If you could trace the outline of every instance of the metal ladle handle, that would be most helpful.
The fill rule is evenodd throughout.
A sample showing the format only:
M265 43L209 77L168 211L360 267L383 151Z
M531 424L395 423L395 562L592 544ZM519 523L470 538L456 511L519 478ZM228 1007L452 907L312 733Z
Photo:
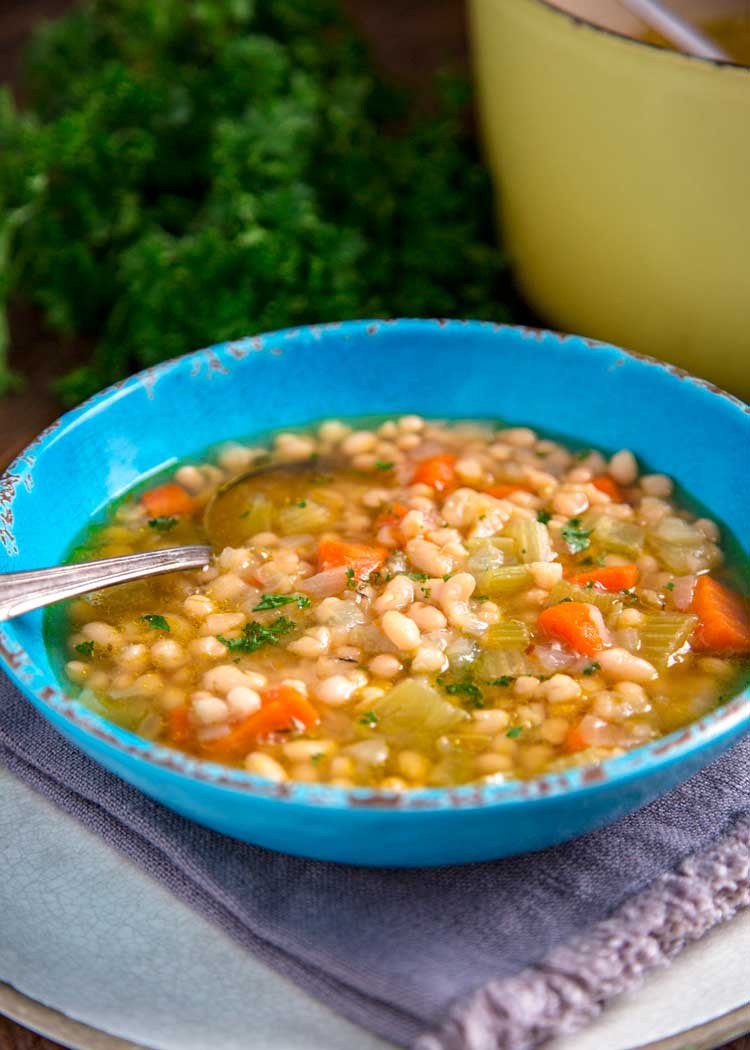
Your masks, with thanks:
M136 553L57 567L0 574L0 622L58 601L126 582L174 571L202 568L209 563L211 552L209 546L193 545Z

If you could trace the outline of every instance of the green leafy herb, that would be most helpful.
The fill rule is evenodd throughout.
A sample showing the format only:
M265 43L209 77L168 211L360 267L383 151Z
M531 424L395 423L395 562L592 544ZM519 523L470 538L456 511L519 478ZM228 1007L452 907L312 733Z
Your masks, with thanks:
M583 670L583 674L587 676L592 676L601 669L600 662L594 661L587 665Z
M75 644L75 651L80 654L87 657L93 656L94 648L94 642L90 640Z
M166 632L170 632L170 627L165 617L159 614L146 614L141 617L141 620L147 623L149 627L155 630Z
M346 582L346 587L351 590L356 589L357 583L354 570L352 567L348 567L345 572Z
M362 715L359 720L359 724L371 728L377 725L379 718L376 712L369 710Z
M488 685L493 686L506 687L510 686L513 681L514 680L512 676L504 675L498 678L487 682Z
M451 578L452 574L450 573L445 573L442 578L444 582L446 582Z
M169 531L175 527L178 523L178 519L176 517L166 516L162 516L148 520L148 526L161 534Z
M319 752L312 755L311 760L312 764L316 766L320 763L325 756L323 752Z
M515 739L519 737L522 734L523 730L521 726L515 726L507 731L506 735L508 738Z
M241 636L234 639L228 639L221 635L217 635L218 639L231 652L250 654L267 645L276 645L282 636L294 630L295 626L294 622L285 616L280 616L269 625L264 625L254 620L244 625Z
M587 549L590 545L590 540L591 530L587 530L581 527L581 522L579 518L573 518L561 529L561 534L571 553L575 554Z
M594 581L592 580L588 580L585 585L585 589L593 589L594 587Z
M263 595L261 600L253 609L253 611L264 611L278 608L295 603L301 609L310 608L311 602L308 597L301 595L291 595L283 594L269 593Z
M66 334L92 334L97 344L91 360L66 378L59 388L71 402L132 370L210 343L308 322L367 316L471 316L505 321L515 300L493 234L491 186L463 117L468 93L464 83L446 81L429 109L384 80L367 58L365 47L331 0L91 0L36 32L28 59L30 111L18 115L6 90L0 98L0 209L4 255L0 297L21 296L40 305L50 326ZM0 319L0 384L9 384L4 323Z
M543 524L547 524L552 520L552 515L549 511L542 509L537 512L537 521Z
M446 692L450 695L463 695L467 697L470 704L477 707L483 707L483 693L473 682L461 682L459 683L452 683L445 686Z
M669 591L673 591L675 586L674 582L670 581L665 584L665 589Z
M307 505L307 501L305 500L298 500L295 505L300 508L305 508Z
M575 452L575 458L581 461L585 460L591 453L591 449L585 448L586 449L581 449Z
M430 579L429 574L418 572L404 571L399 575L404 575L414 581L418 582L422 582Z
M385 471L392 469L396 464L392 461L386 461L376 460L375 466L378 470Z

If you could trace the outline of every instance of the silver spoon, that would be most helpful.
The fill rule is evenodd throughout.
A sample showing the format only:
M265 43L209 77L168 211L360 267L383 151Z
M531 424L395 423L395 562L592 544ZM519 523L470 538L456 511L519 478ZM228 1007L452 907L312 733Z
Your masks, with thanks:
M618 0L621 6L640 19L683 52L706 59L731 62L732 58L729 54L690 22L670 9L667 5L659 0Z
M212 548L205 545L188 545L94 560L87 562L12 573L0 574L0 622L59 601L119 584L174 571L201 568L209 564ZM209 501L204 512L204 527L216 550L247 538L233 532L233 520L239 516L239 507L231 505L233 499L245 500L248 494L243 488L256 477L260 486L288 485L295 480L303 486L307 484L306 475L318 473L330 464L317 458L291 464L269 464L265 462L231 479L219 488ZM224 514L216 513L226 499Z
M192 545L137 553L56 567L0 574L0 622L59 601L122 583L174 571L201 568L209 563L211 550L208 546Z

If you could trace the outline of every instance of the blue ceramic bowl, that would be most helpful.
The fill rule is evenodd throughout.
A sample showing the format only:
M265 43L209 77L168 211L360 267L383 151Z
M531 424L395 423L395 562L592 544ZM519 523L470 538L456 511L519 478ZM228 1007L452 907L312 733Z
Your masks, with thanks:
M106 503L145 476L220 441L321 418L407 412L450 417L498 417L608 450L630 447L650 468L673 475L741 539L750 535L747 465L750 446L750 407L669 366L579 338L482 323L404 320L393 322L356 322L286 331L214 347L140 373L67 414L26 449L0 481L0 572L44 566L61 562L73 537ZM167 807L226 834L278 850L330 860L372 865L432 865L477 861L540 848L574 837L618 818L684 780L730 746L748 729L750 695L745 693L688 728L603 765L508 784L420 790L404 795L303 784L270 784L245 773L201 762L145 741L97 717L65 694L43 642L41 613L33 613L6 624L0 631L0 651L6 670L44 717L81 750Z

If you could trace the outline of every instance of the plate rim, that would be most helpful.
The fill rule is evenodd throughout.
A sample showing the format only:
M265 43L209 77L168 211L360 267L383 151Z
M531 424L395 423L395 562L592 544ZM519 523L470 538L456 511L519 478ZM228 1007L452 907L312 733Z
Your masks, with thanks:
M0 982L0 1014L46 1038L59 1042L70 1050L156 1050L141 1043L137 1044L70 1017L58 1009L47 1006L4 982ZM750 1033L750 998L747 1003L702 1023L659 1040L635 1046L629 1050L716 1050L727 1042Z

